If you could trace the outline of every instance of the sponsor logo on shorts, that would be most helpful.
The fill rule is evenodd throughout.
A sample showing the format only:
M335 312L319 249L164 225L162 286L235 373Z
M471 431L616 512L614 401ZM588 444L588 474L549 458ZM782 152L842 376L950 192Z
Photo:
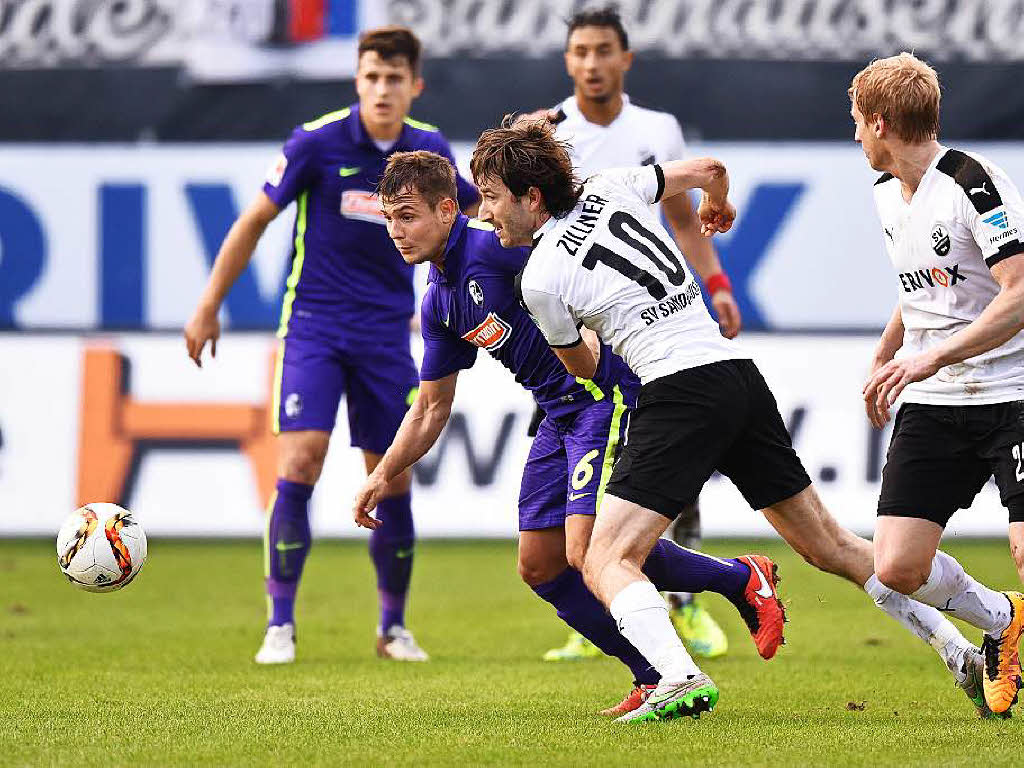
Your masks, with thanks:
M507 340L511 332L511 325L491 311L482 323L462 336L463 339L490 352L498 350Z
M342 193L340 211L343 217L384 225L385 220L382 214L378 195L372 192L360 190L346 190Z
M955 286L959 282L967 281L967 277L959 273L959 264L955 264L949 267L936 267L920 269L910 272L899 273L899 277L903 290L908 293L938 287L943 288Z
M268 169L266 175L266 181L272 186L276 187L280 185L287 167L288 161L283 153L278 155L275 160Z
M286 416L289 418L295 418L301 413L303 406L302 398L299 394L293 392L286 397L284 407Z

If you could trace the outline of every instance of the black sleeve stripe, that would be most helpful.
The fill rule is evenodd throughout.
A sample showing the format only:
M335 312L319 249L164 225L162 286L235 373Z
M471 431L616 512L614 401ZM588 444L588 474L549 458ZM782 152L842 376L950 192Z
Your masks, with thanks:
M981 215L1002 205L1001 197L991 177L980 163L969 155L957 150L948 150L937 166L938 170L951 177L962 188L975 209Z
M886 172L881 175L876 181L874 185L882 184L888 181L893 179L895 177L890 173Z
M563 109L559 107L553 116L549 118L550 122L554 125L557 125L566 120L567 116Z
M1024 244L1016 240L1002 244L996 253L985 259L986 265L990 268L996 264L1018 254L1024 254Z
M654 168L657 179L658 186L656 195L653 202L658 202L660 201L665 190L665 179L663 170L660 164L654 164L653 168Z
M515 276L514 281L514 295L520 306L529 314L529 309L524 299L521 285L523 273L524 270L520 270Z
M565 349L572 348L577 346L584 341L580 335L574 342L567 344L560 344L558 345L549 343L549 347L556 349Z

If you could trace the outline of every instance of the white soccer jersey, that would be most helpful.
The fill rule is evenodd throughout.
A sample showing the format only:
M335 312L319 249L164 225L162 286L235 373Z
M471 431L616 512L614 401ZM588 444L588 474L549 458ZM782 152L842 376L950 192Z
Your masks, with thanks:
M935 346L976 319L1000 291L989 269L998 262L1023 251L1024 203L1016 187L1003 171L981 156L943 147L927 170L909 205L903 198L900 180L886 173L875 183L874 192L888 252L898 274L900 307L905 328L904 343L897 357L913 356ZM985 404L1024 399L1024 334L1020 334L989 352L940 369L934 376L905 388L905 401L944 405Z
M602 171L588 179L575 209L563 219L550 219L538 232L533 251L520 279L521 297L551 347L571 347L580 341L579 325L590 328L620 356L644 383L682 370L722 360L747 357L736 343L725 338L705 307L699 286L670 235L651 214L650 205L659 201L664 188L664 175L659 165Z
M575 96L568 97L556 109L556 114L552 121L555 125L557 137L569 143L572 147L571 158L580 178L584 179L605 169L662 163L683 158L685 147L683 133L674 115L637 106L624 93L622 110L610 124L605 126L589 122L580 111Z

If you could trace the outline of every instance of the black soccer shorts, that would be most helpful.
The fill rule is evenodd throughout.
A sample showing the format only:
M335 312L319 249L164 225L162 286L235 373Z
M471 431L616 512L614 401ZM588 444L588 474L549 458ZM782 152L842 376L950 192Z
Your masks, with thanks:
M898 411L883 473L877 515L898 516L930 520L944 528L956 510L969 508L977 494L991 476L995 476L1002 504L1009 509L1009 522L1024 522L1024 400L986 405L954 406L905 403Z
M752 360L728 360L688 369L644 384L629 423L626 442L605 492L630 501L673 519L696 496L715 470L730 478L753 509L762 509L795 495L809 486L811 481L795 451L773 395Z

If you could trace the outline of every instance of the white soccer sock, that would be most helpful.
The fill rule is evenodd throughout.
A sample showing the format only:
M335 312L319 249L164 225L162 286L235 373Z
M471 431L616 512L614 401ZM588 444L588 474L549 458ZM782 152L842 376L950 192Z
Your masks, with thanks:
M955 559L941 551L937 551L932 563L931 571L926 583L909 597L948 613L992 635L999 635L1008 627L1011 619L1011 609L1008 599L1000 592L991 589L973 579Z
M876 605L912 633L929 644L939 655L949 670L956 678L959 684L965 680L963 669L965 654L975 647L959 631L955 626L936 609L914 600L885 586L873 573L864 586L865 591L870 595Z
M639 580L626 586L612 599L609 609L621 633L655 668L666 682L680 682L701 672L687 652L675 631L669 617L667 606L655 587L649 581Z

